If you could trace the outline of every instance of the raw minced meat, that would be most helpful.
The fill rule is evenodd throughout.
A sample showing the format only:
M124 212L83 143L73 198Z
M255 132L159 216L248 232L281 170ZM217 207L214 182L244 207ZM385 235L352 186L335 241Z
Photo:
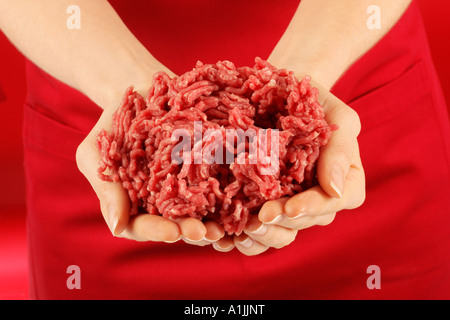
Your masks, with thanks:
M126 91L121 105L114 114L112 132L101 131L97 138L97 146L101 154L99 174L102 179L108 181L120 181L128 192L132 205L131 214L143 213L156 214L172 219L189 216L201 219L212 219L221 223L228 234L240 234L244 228L250 214L257 213L265 201L293 195L315 184L315 164L319 154L320 147L326 144L333 128L326 123L322 106L317 102L319 91L310 85L310 77L305 77L300 81L287 69L278 69L260 58L256 58L254 67L236 67L232 62L222 61L212 64L197 63L194 69L178 77L171 78L164 72L156 72L146 100L130 87Z

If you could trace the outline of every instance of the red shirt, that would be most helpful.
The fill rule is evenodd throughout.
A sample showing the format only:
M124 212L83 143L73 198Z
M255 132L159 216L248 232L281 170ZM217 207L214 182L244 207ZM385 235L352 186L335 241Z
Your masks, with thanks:
M79 173L75 161L75 150L98 119L101 110L81 94L54 79L28 62L28 93L26 102L24 131L31 283L31 297L45 299L64 298L189 299L295 299L450 298L450 129L446 108L430 55L417 3L413 3L401 19L385 37L346 72L332 90L335 94L358 112L363 126L359 141L367 181L367 198L363 206L355 210L339 212L334 222L326 227L313 227L299 232L296 241L281 249L271 249L260 255L249 258L235 250L228 253L216 252L211 246L199 247L179 242L172 244L148 242L140 243L112 237L100 212L98 200L86 179ZM238 0L155 1L110 1L130 29L155 57L178 75L192 68L198 59L209 64L226 58L238 65L253 65L254 56L267 58L286 28L298 5L298 0L280 1ZM80 266L81 289L68 289L66 282L68 277L67 268L72 265ZM372 276L377 276L381 287L371 288ZM381 273L372 275L374 266Z

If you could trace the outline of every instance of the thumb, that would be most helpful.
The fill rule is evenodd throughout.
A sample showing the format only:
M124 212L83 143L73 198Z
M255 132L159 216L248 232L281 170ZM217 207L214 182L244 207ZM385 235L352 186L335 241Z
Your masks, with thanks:
M327 92L327 96L324 100L323 105L325 113L325 118L329 124L337 125L338 129L333 132L327 145L322 148L317 165L317 175L319 183L323 190L329 195L336 198L342 198L344 191L345 180L357 150L357 137L361 128L359 117L356 112L329 92Z
M98 174L98 169L101 158L96 145L96 137L102 128L111 128L112 124L112 118L111 113L104 111L96 125L77 149L76 156L76 161L80 172L84 175L91 185L97 196L100 202L100 206L102 214L111 231L115 235L119 234L128 226L130 207L130 202L128 194L120 182L113 182L103 181Z

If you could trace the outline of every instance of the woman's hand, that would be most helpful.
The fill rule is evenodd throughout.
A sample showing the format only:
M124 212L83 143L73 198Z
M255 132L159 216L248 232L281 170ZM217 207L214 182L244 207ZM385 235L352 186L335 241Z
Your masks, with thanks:
M356 208L362 204L365 198L365 183L364 172L359 154L357 139L360 129L359 117L353 110L329 92L330 89L347 69L381 39L392 27L410 4L411 0L390 1L386 0L368 1L327 1L302 0L299 5L288 27L267 60L276 67L305 72L325 87L314 85L320 89L320 101L325 108L326 118L329 124L337 124L340 128L333 133L329 142L321 151L317 166L317 174L320 185L300 193L292 197L267 202L261 209L257 220L254 216L239 237L225 237L213 245L219 251L229 251L235 246L242 252L248 255L254 255L264 251L271 247L282 247L293 241L298 231L315 225L326 225L332 222L339 210ZM366 12L369 5L377 5L384 14L381 29L373 30L367 27L367 15L361 13Z
M79 169L89 181L99 200L102 214L112 234L118 237L130 239L138 241L162 241L170 243L175 242L181 239L188 243L198 245L206 245L218 240L224 236L224 229L217 223L212 221L203 223L199 220L194 218L182 218L175 220L166 219L161 216L146 214L140 214L130 217L130 200L126 190L125 190L120 182L115 183L104 181L99 178L97 170L101 159L100 154L96 145L96 138L99 132L104 128L108 131L112 131L112 124L113 114L116 108L106 107L95 126L77 149L76 159ZM118 99L113 99L113 101L121 101L121 97L118 94Z
M322 148L317 164L317 176L319 185L304 191L290 198L284 198L266 202L261 209L258 215L252 216L242 234L233 238L225 237L213 245L215 249L221 251L229 251L235 246L239 251L247 255L254 255L262 253L271 247L280 248L290 244L295 238L299 230L318 225L324 226L330 224L335 218L337 212L344 209L355 209L365 201L365 178L358 147L357 137L360 131L360 121L356 112L324 88L314 83L313 85L319 88L320 92L319 101L323 105L326 119L329 124L337 124L339 128L333 132L327 145Z

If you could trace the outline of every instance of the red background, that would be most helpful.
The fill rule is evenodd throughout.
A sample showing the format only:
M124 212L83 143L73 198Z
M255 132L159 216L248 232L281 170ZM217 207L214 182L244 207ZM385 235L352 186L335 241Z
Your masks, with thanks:
M3 181L0 185L0 299L27 299L27 286L28 288L25 219L25 187L23 169L23 158L21 133L22 127L22 106L26 89L24 62L24 57L12 46L4 35L0 32L0 86L4 90L0 94L0 144L1 148L0 165L0 175ZM450 47L449 39L450 33L450 25L448 21L450 14L450 3L445 0L419 0L426 26L433 57L441 82L447 102L450 102ZM6 100L1 101L4 94Z

